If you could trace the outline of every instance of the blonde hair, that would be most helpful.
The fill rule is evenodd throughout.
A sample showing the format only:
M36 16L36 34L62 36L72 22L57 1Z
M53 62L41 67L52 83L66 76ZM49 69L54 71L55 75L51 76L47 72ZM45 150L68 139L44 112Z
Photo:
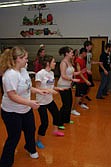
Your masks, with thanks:
M5 49L5 51L1 54L0 59L0 71L4 72L3 73L8 69L14 68L16 64L16 61L17 57L21 57L21 58L25 56L26 54L26 50L25 49L21 47L16 46L11 49Z

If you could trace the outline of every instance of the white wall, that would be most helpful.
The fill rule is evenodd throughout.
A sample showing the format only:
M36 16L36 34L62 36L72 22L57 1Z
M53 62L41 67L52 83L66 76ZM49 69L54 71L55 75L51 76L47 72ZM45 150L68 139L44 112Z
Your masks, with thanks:
M110 40L111 38L111 0L84 0L80 2L61 3L48 5L48 6L54 17L62 35L65 37L86 37L102 35L100 36L108 36ZM18 7L14 8L0 8L0 38L13 38L20 37L19 33L22 27L21 25L22 23L22 19L24 15L29 15L34 14L28 11L27 12L27 7Z

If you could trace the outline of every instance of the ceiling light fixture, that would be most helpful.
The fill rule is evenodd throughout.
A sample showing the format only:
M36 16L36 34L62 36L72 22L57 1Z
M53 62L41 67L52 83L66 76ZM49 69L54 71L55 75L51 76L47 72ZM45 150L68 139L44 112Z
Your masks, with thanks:
M13 7L20 6L33 5L46 4L59 3L72 2L76 2L81 0L43 0L39 1L35 0L19 0L17 1L9 1L11 2L7 1L9 2L4 2L0 3L0 8Z

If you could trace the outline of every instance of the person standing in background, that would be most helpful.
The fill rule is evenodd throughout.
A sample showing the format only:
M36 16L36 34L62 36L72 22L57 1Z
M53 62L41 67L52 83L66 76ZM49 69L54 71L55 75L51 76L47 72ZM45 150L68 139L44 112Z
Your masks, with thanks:
M79 50L77 49L76 48L73 52L72 64L75 70L77 71L76 66L76 59L78 58L79 54ZM75 109L75 104L76 106L75 100L72 106L71 114L78 116L81 114ZM76 90L76 82L72 82L72 88L75 88ZM79 75L81 72L75 72L73 73L77 74L73 77L76 78L76 75Z
M107 88L108 92L111 92L111 51L110 53L110 69L108 79L108 83Z
M76 62L75 64L76 59L79 55L79 50L78 49L74 49L73 54L72 60L72 64L75 70L76 66ZM72 88L75 88L76 86L76 82L72 82ZM74 76L73 76L74 78L76 77Z
M5 50L5 52L1 55L0 60L0 69L3 73L3 85L4 93L2 98L1 111L1 116L4 122L7 132L8 135L4 145L0 160L0 167L12 167L12 166L14 162L14 156L15 150L20 138L22 130L23 130L25 138L26 143L24 147L29 154L31 158L38 158L39 156L37 150L36 152L35 139L35 122L34 118L33 109L38 109L40 105L39 104L36 100L30 100L30 93L38 93L42 94L46 93L45 91L32 87L31 80L27 71L25 67L28 61L28 54L26 50L24 48L15 46L11 49Z
M91 85L89 86L89 90L91 86L92 88L94 85L93 79L92 76L92 71L91 67L92 63L92 52L91 54L92 46L92 42L87 40L87 41L84 42L84 47L87 51L86 62L87 73L88 77L88 81L90 81ZM91 101L91 98L88 96L85 97L85 98L90 101Z
M108 95L107 94L108 89L107 91L108 81L108 76L110 69L110 58L111 48L111 44L109 43L107 43L105 47L105 52L104 50L100 56L100 62L101 62L99 66L99 70L101 77L101 81L97 92L96 99L104 99L103 95L104 96Z
M79 51L80 50L76 49L73 51L72 64L75 69L75 63L76 59L79 55Z
M34 72L36 72L36 73L42 69L42 61L45 55L45 48L44 47L40 47L37 53L36 60L34 62Z
M62 102L62 107L60 109L60 125L62 125L58 127L61 129L62 129L66 128L64 127L64 123L71 123L72 125L73 121L71 120L70 119L72 104L72 93L71 86L72 82L77 82L80 80L78 79L73 78L74 74L74 69L72 63L73 53L73 49L67 46L64 47L63 47L59 49L59 53L60 55L64 55L64 57L60 64L60 77L57 84L59 86L57 87L67 88L66 90L62 91L60 91L60 94Z

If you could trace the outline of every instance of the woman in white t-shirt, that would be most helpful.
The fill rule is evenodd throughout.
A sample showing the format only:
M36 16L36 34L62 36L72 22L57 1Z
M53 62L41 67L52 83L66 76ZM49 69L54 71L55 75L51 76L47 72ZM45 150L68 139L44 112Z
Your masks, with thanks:
M28 73L24 67L25 67L28 61L28 54L23 48L19 47L14 47L11 49L9 49L2 54L0 58L0 68L3 72L3 86L4 92L2 100L1 109L1 116L4 122L7 132L8 136L4 146L0 161L0 167L12 167L12 166L14 162L14 155L16 147L19 141L21 135L21 131L23 130L25 138L26 143L24 147L29 153L30 157L33 158L38 158L39 156L37 151L36 153L35 140L35 123L34 116L32 108L36 110L39 106L39 102L38 104L36 100L30 100L30 92L37 93L37 92L43 94L44 91L32 87L31 81L29 76Z
M48 128L48 117L47 108L51 114L53 118L53 123L54 127L53 134L57 136L64 136L64 133L58 131L59 121L59 111L56 104L53 99L53 93L57 93L56 90L63 90L63 88L60 88L54 87L54 80L55 82L54 76L54 72L52 71L51 70L55 68L56 63L54 58L51 56L45 56L42 64L44 68L37 73L36 72L35 80L36 84L36 88L44 88L49 90L50 92L50 93L44 96L39 94L36 95L36 98L40 105L39 109L38 110L40 116L41 124L39 127L38 132L38 136L36 144L39 148L44 148L44 145L42 143L42 137L45 136L47 128Z

